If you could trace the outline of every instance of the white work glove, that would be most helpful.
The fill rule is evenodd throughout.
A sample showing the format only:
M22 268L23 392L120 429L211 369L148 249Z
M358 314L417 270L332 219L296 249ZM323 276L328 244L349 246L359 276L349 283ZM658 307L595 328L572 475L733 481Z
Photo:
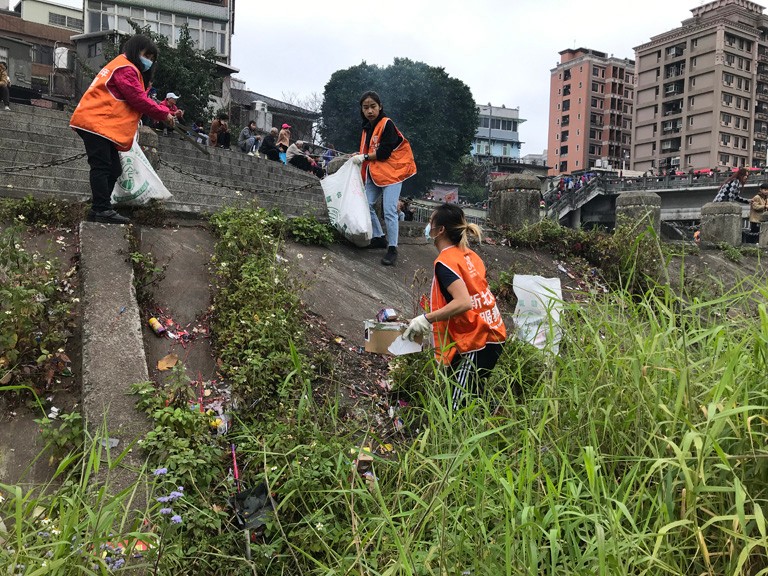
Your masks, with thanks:
M425 314L424 314L412 319L403 334L403 338L412 341L414 341L418 335L426 336L431 330L431 325Z
M351 157L351 161L356 165L360 165L364 162L365 158L364 154L358 154Z

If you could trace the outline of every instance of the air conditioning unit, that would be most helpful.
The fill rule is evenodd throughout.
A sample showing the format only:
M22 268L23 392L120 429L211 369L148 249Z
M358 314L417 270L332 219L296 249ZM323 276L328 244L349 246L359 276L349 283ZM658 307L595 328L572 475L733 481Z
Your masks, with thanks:
M56 47L54 54L54 65L57 70L72 70L73 68L74 54L71 54L69 49L64 47Z
M266 113L268 109L266 102L259 100L257 100L252 102L252 107L254 111L260 112L264 112Z

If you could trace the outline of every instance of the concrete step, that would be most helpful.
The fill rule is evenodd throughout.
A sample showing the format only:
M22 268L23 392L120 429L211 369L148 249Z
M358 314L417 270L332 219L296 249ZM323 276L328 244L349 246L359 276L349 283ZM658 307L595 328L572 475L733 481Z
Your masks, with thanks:
M246 191L236 191L181 179L172 179L160 170L159 175L174 197L164 203L168 210L175 212L212 213L225 206L236 206L245 207L254 201L260 206L267 208L280 207L288 216L298 216L308 213L325 219L325 203L321 191L313 189L294 191L288 194L283 190L254 193ZM29 194L39 197L57 198L83 202L90 200L91 195L90 186L87 177L67 177L30 172L15 174L4 174L0 188L3 196L19 198ZM77 169L68 171L69 176L76 175ZM87 170L81 172L87 174Z
M228 166L227 171L240 174L248 174L256 168L261 168L275 174L285 174L312 182L315 177L292 166L270 161L265 158L250 157L239 151L226 151L221 149L209 148L211 156L205 156L190 143L161 137L158 149L163 159L181 166L188 164L199 166L203 163L209 163L221 170L223 166ZM0 135L0 156L9 150L49 151L62 157L77 153L62 149L71 148L82 152L83 146L81 139L72 131L65 132L53 138L47 133L32 132L30 133L5 127Z
M133 284L133 270L127 255L131 250L125 226L99 224L83 222L80 228L80 266L83 290L83 307L82 403L84 420L91 433L95 434L105 424L110 438L119 440L117 447L110 450L112 461L153 428L146 415L136 409L136 400L129 390L133 384L149 380L143 343L140 314ZM144 462L143 452L134 445L134 450L128 451L120 466L111 470L103 465L95 481L100 484L106 484L110 493L115 494L135 482ZM139 509L145 505L144 496L137 493L139 500L132 503Z
M68 121L71 115L72 111L64 111L20 104L13 104L11 112L9 116L27 116L37 118L44 118L54 120L58 120L62 119Z
M215 176L205 177L221 186L230 186L243 193L249 193L249 189L267 192L271 191L284 193L288 190L294 190L299 186L313 185L309 188L295 192L301 197L310 198L320 192L319 181L297 182L286 178L278 173L273 176L265 176L256 172L246 174L236 180L219 176L232 176L226 172L217 172ZM2 173L2 185L23 186L38 188L40 184L31 184L23 178L39 177L48 179L62 177L75 180L87 181L89 177L89 169L86 159L82 158L59 166L18 172ZM0 168L27 165L36 165L59 159L58 155L47 152L5 151L0 152ZM196 181L162 164L156 172L171 191L197 186L204 188L215 187L210 184ZM191 173L189 167L183 167L184 170ZM83 189L79 186L78 191Z

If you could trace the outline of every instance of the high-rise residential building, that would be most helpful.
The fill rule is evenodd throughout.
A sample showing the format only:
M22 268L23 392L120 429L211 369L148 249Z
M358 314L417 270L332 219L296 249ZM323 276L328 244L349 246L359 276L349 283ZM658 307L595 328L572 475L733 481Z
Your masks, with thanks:
M167 37L171 46L175 46L180 30L184 25L188 26L191 38L201 50L215 49L219 59L229 65L231 54L231 38L234 26L235 0L111 0L107 1L93 0L84 0L85 34L94 38L88 56L92 57L91 51L99 51L101 47L96 33L116 30L122 33L134 33L129 20L143 27L148 25L151 30Z
M666 171L747 166L765 166L768 143L768 20L761 5L745 0L715 0L692 9L692 17L683 21L682 26L651 38L650 42L636 47L637 77L633 140L633 167L638 170Z
M630 59L621 59L593 49L580 48L563 50L559 53L561 57L560 63L551 71L549 128L548 137L548 164L551 168L549 175L563 174L599 167L612 168L618 170L629 166L631 145L632 109L634 82L634 61Z
M473 140L471 153L474 158L520 159L521 142L519 136L519 125L527 120L520 118L519 108L508 108L504 106L494 106L489 103L488 105L478 105L479 118L475 136Z
M549 111L548 164L551 168L549 175L566 174L576 171L599 167L619 169L629 166L635 62L627 58L616 58L605 53L585 48L577 48L560 51L560 64L551 70L549 97Z

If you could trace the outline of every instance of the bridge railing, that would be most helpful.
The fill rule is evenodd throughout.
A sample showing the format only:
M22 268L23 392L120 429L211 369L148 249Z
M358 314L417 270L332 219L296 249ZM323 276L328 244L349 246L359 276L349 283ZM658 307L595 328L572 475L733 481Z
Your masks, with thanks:
M547 208L547 213L549 217L559 218L559 215L563 209L568 208L571 210L576 209L594 193L596 189L601 189L599 193L603 193L605 189L605 179L601 176L595 176L584 186L575 191L564 191L559 199L554 200ZM545 195L545 202L551 194L556 194L558 190L554 190Z

